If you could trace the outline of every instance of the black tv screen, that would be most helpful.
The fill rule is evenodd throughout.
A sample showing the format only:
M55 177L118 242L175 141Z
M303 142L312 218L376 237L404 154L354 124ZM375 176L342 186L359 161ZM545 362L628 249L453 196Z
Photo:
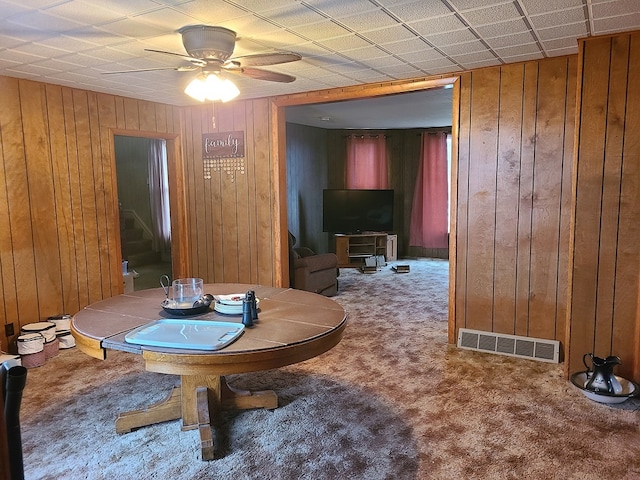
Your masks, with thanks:
M353 234L367 231L372 232L393 232L393 224L394 190L334 189L324 189L323 194L323 232Z

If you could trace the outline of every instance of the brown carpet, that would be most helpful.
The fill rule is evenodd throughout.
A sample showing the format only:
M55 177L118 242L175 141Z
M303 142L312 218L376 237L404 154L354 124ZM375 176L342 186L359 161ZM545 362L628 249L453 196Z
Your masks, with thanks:
M210 462L201 462L197 430L181 432L179 420L146 427L124 435L115 434L114 419L119 412L140 408L163 398L177 377L145 372L137 355L110 351L106 361L95 360L74 349L63 351L43 366L29 370L21 417L26 479L46 479L326 479L640 479L640 400L634 398L614 408L590 401L562 377L562 366L461 350L447 344L447 261L438 260L411 260L411 273L394 274L389 266L372 275L342 269L339 295L334 298L349 312L349 323L343 342L322 356L287 368L229 377L230 383L241 388L277 390L281 406L273 411L257 410L226 414L223 419L225 433L220 458Z

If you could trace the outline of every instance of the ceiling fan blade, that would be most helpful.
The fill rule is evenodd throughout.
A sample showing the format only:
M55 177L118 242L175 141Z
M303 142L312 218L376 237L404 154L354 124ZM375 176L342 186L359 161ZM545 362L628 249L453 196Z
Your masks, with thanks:
M199 67L203 67L207 65L207 62L203 60L192 57L188 55L171 52L159 50L151 49L144 49L146 51L168 55L175 56L182 58L198 66Z
M298 54L287 52L273 52L275 53L253 54L243 56L235 57L229 60L229 62L238 63L243 67L255 67L272 65L286 63L301 60L302 57Z
M289 83L295 81L296 78L290 75L272 71L253 68L225 68L225 71L236 74L249 77L255 79L278 82L285 83Z
M171 67L162 67L142 69L138 69L121 71L107 72L102 73L106 75L115 74L131 73L153 71L160 71L164 70L166 71L170 70L182 72L187 71L192 71L197 70L201 67L194 65L193 66Z

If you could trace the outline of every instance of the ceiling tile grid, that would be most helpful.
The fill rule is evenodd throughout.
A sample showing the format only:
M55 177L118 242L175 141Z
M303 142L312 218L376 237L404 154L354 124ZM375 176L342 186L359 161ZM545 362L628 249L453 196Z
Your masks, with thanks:
M457 72L480 67L577 53L577 38L640 28L640 0L191 0L4 0L0 0L0 74L145 99L152 98L176 105L195 104L182 90L199 71L175 72L176 68L191 65L184 57L147 51L151 49L186 55L178 29L186 25L204 24L222 26L238 32L234 56L291 50L302 55L301 61L261 68L296 76L297 80L291 83L270 82L229 75L239 87L244 99L367 83L390 81ZM113 73L140 69L169 69L130 73Z

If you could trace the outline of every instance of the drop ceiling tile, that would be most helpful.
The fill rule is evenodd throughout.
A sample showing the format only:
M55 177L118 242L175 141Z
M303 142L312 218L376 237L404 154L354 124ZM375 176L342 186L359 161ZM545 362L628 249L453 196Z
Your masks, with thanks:
M448 74L463 71L463 68L460 67L456 65L451 66L453 67L435 67L429 70L429 74L432 75Z
M300 4L292 4L288 6L273 9L269 11L267 16L269 20L279 25L286 27L294 27L312 23L316 23L327 20L327 17L313 10L305 8L300 8Z
M351 35L323 40L321 43L322 46L330 50L341 52L362 48L366 47L371 46L371 43L364 40L358 36L354 34Z
M26 65L19 65L11 68L13 71L38 76L42 76L46 77L60 73L62 72L59 70L48 68L41 65L33 64L28 64Z
M291 50L296 45L302 43L306 43L306 40L299 35L284 29L279 29L272 32L261 34L258 41L265 46L272 49Z
M89 57L99 59L103 61L103 63L114 62L121 62L129 60L140 60L140 65L147 64L149 61L144 57L107 47L108 48L103 48L94 50L86 51L78 55L85 57ZM140 66L136 68L146 68L146 66ZM159 66L158 64L153 66Z
M549 1L531 0L520 0L520 1L528 15L535 15L548 13L569 8L582 7L585 2L582 0L554 0L550 2Z
M431 35L425 35L425 38L435 46L441 47L453 44L475 41L477 38L468 28L463 30L459 30L437 34Z
M349 57L355 60L365 62L371 59L376 58L385 57L389 56L389 54L377 46L370 45L363 48L354 49L344 53Z
M26 13L12 16L9 20L10 23L29 29L35 29L45 33L56 34L68 30L72 30L83 26L80 23L64 19L36 10Z
M496 66L501 64L500 60L496 58L488 59L476 61L470 61L462 64L463 68L467 70Z
M142 21L160 28L168 33L173 32L186 25L191 25L197 23L195 19L192 17L170 8L163 8L140 14L133 17L136 20Z
M162 35L168 33L166 28L140 21L137 16L136 18L129 18L101 25L98 29L114 34L134 38L142 38Z
M386 13L380 10L366 12L361 14L340 18L339 22L356 32L365 32L372 30L393 26L398 24L398 22Z
M24 44L25 42L23 39L17 38L3 34L1 34L6 32L3 28L2 21L0 21L0 36L0 50L2 49L9 48Z
M578 53L578 49L577 44L575 47L556 49L551 50L547 50L547 54L550 56L560 56L576 54Z
M11 68L17 67L17 66L21 65L21 62L13 61L8 59L0 58L0 69Z
M223 24L237 18L248 16L253 16L247 10L236 5L225 2L216 2L215 8L211 8L211 3L207 1L195 0L174 6L173 9L185 15L192 17L200 23L225 26Z
M495 49L496 54L501 58L506 58L520 55L535 54L540 54L540 49L536 43L527 44L514 46L503 48Z
M45 44L30 43L24 44L12 48L13 51L20 52L46 58L54 58L63 56L68 54L71 52L49 47Z
M571 36L578 37L587 36L587 26L586 22L579 22L581 23L569 24L550 28L542 29L538 29L537 32L539 37L542 41L568 37Z
M535 40L531 32L523 32L518 34L489 38L485 38L485 41L493 48L504 48L509 46L525 44L531 43L535 41Z
M88 4L82 1L74 0L48 7L45 11L49 14L75 22L87 24L97 24L111 22L122 18L123 15L99 5Z
M496 58L490 51L485 50L466 54L460 54L453 57L456 62L465 65L471 62L490 61Z
M109 1L108 4L109 8L115 15L122 16L132 16L141 13L151 11L157 9L162 8L158 3L151 0L127 0L125 1ZM83 0L83 3L98 7L105 7L105 0Z
M391 43L387 43L380 45L385 49L395 54L402 56L412 53L418 53L427 50L432 50L432 47L422 40L418 38L414 38L414 39Z
M402 41L410 41L415 39L415 35L407 28L401 24L397 24L392 26L374 30L370 30L365 33L358 32L363 36L375 43L379 44L392 43L396 43Z
M421 35L429 35L456 30L463 30L467 28L454 14L426 19L406 22Z
M439 59L426 60L419 62L414 62L414 65L419 68L426 71L431 72L435 69L442 69L453 68L457 65L455 63L446 58L443 57Z
M54 59L47 59L35 62L32 63L35 65L41 65L45 67L61 71L73 70L83 66L77 61L70 61L73 59L67 58L58 58Z
M531 16L530 19L533 25L536 29L545 28L581 22L584 22L587 18L584 8L573 8L571 9L563 10L540 15Z
M4 1L0 1L0 20L5 19L17 14L26 13L29 9L25 6L21 5L17 3L8 2Z
M519 20L514 20L476 27L473 29L483 38L488 38L511 35L530 31L523 19L517 19Z
M388 11L405 22L418 19L423 19L450 14L451 10L444 4L440 2L435 2L420 0L411 1L411 2L388 6L389 2L384 2Z
M358 14L377 9L378 7L368 0L307 0L306 3L314 9L318 9L333 18L337 18L351 15Z
M633 14L594 20L594 34L600 34L609 33L633 29L637 29L640 24L640 14L634 12Z
M594 18L603 18L620 16L636 12L640 12L640 3L636 0L616 0L618 1L596 4L595 3L592 8Z
M372 67L370 68L377 69L383 71L388 67L392 67L397 66L404 65L404 63L396 58L391 56L386 56L388 57L383 57L379 58L371 59L367 62L367 66Z
M487 52L487 47L483 43L476 39L475 41L441 47L441 50L450 56L455 56L477 52Z
M508 3L506 4L496 5L484 8L462 11L461 16L472 26L491 24L498 19L502 21L518 19L523 17L513 3Z
M413 64L428 60L433 60L440 59L444 58L442 54L436 50L432 48L426 48L421 51L409 53L402 55L401 54L401 58Z
M577 42L575 38L571 37L558 39L550 40L542 42L543 47L548 51L553 50L571 48L577 48Z
M79 52L97 48L96 47L96 43L93 36L82 35L78 37L74 37L75 33L70 33L72 34L58 35L47 39L46 43L51 47L66 51ZM121 41L124 41L123 37L109 35L113 38L117 38ZM100 33L104 36L104 32Z
M502 57L502 61L503 60L508 63L512 63L525 61L538 60L543 58L543 54L528 53L530 54L515 55L507 57Z
M325 39L346 35L352 33L340 25L330 20L308 25L301 25L290 29L293 31L293 32L305 38L319 41Z
M450 0L450 3L459 11L485 7L492 5L506 3L506 0Z
M315 56L324 55L330 52L325 48L316 43L308 42L309 43L299 44L295 46L295 52L299 54L304 58Z
M26 53L12 49L7 49L2 52L2 59L17 62L21 64L27 64L42 60L47 57L30 53Z

